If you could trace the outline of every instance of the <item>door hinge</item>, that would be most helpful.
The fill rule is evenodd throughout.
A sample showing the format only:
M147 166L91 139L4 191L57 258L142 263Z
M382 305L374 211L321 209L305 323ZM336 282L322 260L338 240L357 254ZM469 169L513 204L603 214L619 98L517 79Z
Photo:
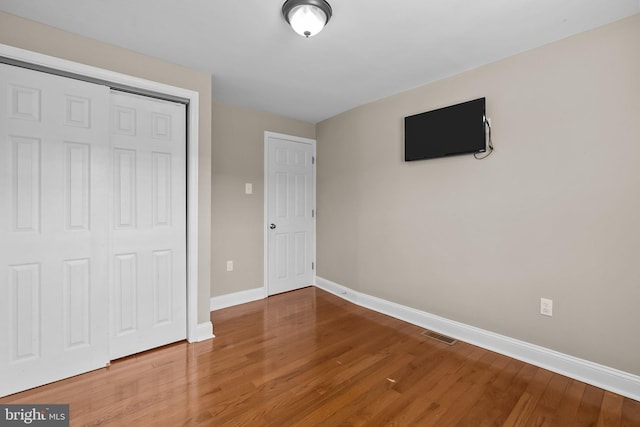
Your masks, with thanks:
M312 262L312 270L316 269L315 268L315 264L316 263Z
M315 209L312 209L312 218L316 217L315 216Z
M312 165L315 164L315 156L312 156Z

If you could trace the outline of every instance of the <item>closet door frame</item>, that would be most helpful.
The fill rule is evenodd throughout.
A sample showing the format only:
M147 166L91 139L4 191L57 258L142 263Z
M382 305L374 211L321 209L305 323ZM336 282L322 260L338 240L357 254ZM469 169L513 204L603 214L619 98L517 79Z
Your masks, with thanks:
M126 89L132 92L175 101L181 101L187 104L187 296L187 341L192 342L202 341L214 337L211 321L198 323L198 161L199 93L194 91L98 68L6 45L0 44L0 61L12 64L25 64L26 67L94 82L98 82L116 89Z

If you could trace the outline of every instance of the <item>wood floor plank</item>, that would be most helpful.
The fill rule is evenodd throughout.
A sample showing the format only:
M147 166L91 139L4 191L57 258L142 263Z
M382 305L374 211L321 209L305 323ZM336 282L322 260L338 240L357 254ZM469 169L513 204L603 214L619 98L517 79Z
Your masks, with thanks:
M458 424L460 426L472 426L477 427L497 425L502 425L506 420L508 414L517 402L517 397L523 393L528 383L524 381L518 375L526 364L502 355L501 364L496 372L487 384L482 394L465 416Z
M536 414L535 417L531 417L527 422L527 425L532 425L545 426L552 425L554 415L558 409L565 391L569 385L571 381L569 378L559 375L552 375L534 410Z
M544 415L535 410L542 395L554 374L541 368L537 368L533 377L529 382L527 387L505 421L503 426L522 426L530 424L539 425L545 425Z
M433 400L438 394L438 388L445 389L449 387L453 380L453 375L460 370L463 365L467 363L466 356L478 348L464 343L460 343L455 352L444 344L438 344L441 350L438 354L439 362L432 367L421 379L415 379L414 385L420 383L419 387L404 388L401 393L401 398L395 400L383 411L378 411L372 416L361 421L368 421L368 425L400 426L405 425L410 425L422 414L434 404ZM354 425L367 425L357 421ZM364 407L361 412L367 412L368 407ZM349 417L347 424L354 422ZM446 378L452 379L448 382Z
M562 397L558 410L553 414L552 425L560 426L564 425L568 426L573 424L585 390L586 388L586 384L576 380L571 380Z
M475 384L484 382L490 375L486 368L496 359L496 354L479 349L469 355L460 369L440 383L434 389L434 393L428 393L434 399L426 406L424 411L411 421L413 425L436 426L449 422L452 426L470 408L476 396L474 388Z
M598 421L604 395L604 390L595 387L590 385L587 385L581 402L577 412L574 424L576 427L581 426L593 426Z
M569 426L578 425L640 427L640 402L635 401L463 342L448 346L421 335L421 328L352 304L326 292L311 287L211 313L216 338L207 342L189 344L182 342L115 361L109 367L0 399L0 403L70 403L72 426L296 426L508 426Z
M610 392L606 391L603 398L600 410L599 419L598 417L597 427L620 427L622 420L622 408L625 400L620 396Z
M622 409L622 416L621 427L635 427L640 426L640 406L639 402L629 399L625 398Z

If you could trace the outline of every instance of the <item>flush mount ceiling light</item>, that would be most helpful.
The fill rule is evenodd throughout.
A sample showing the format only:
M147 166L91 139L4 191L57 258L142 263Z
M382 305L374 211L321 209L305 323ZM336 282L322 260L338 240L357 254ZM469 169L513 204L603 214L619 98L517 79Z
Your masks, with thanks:
M293 29L297 33L308 38L320 32L328 22L332 15L332 9L328 2L324 0L286 0L282 7L282 13L285 19Z

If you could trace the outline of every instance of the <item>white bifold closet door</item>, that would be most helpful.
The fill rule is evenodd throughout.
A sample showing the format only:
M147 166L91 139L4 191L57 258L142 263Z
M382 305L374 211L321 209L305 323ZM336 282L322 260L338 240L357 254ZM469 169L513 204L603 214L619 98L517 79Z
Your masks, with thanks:
M13 393L99 368L116 358L186 338L186 215L185 106L129 94L112 93L108 87L16 67L0 63L0 396Z
M108 277L109 233L108 120L109 88L0 64L0 347L0 396L105 366L108 361Z
M111 334L110 357L114 359L186 338L186 114L184 105L130 94L113 92L111 96L111 144L113 168L113 200L111 306Z

